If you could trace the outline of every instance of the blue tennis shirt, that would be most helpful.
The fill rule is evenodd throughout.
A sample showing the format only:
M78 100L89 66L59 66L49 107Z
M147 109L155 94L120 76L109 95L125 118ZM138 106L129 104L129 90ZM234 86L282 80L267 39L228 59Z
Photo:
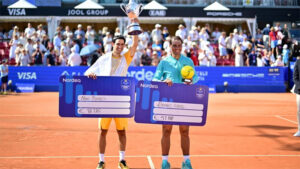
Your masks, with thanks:
M154 76L153 81L163 81L167 79L173 80L171 81L174 83L183 83L183 79L181 75L181 70L183 67L188 65L193 67L194 69L195 70L193 62L191 59L183 55L181 55L179 59L180 60L178 60L171 56L169 56L166 58L160 61L159 65L158 65ZM195 83L198 81L198 77L196 73L196 71L193 77L193 83Z

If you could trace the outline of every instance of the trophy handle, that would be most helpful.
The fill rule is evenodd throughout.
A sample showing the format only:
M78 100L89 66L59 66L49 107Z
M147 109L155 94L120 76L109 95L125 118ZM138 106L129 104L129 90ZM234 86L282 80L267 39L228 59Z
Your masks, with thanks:
M143 4L139 4L139 15L140 15L144 8L144 5Z
M125 4L120 4L120 7L125 14L127 15L126 10Z

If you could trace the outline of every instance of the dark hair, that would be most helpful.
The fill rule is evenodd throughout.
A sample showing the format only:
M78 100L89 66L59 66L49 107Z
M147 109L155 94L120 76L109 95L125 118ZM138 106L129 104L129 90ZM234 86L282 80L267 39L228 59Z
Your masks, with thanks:
M173 41L177 40L181 41L182 45L183 44L183 40L178 36L176 36L172 38L170 42L171 46L173 43Z
M124 36L120 35L119 36L115 36L113 39L113 43L115 43L116 40L120 39L124 40L124 43L126 43L126 40Z

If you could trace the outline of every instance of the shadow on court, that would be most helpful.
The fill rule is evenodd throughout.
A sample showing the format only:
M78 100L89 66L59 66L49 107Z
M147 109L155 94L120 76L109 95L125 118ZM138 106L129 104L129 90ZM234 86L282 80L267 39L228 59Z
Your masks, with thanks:
M288 137L292 137L293 133L288 133L285 131L290 130L295 130L296 132L297 127L293 127L278 125L250 125L246 126L240 126L250 128L256 131L257 135L254 136L260 137L264 137L268 138L282 146L278 149L291 151L295 151L299 152L300 150L300 143L298 144L291 144L286 140L291 138Z

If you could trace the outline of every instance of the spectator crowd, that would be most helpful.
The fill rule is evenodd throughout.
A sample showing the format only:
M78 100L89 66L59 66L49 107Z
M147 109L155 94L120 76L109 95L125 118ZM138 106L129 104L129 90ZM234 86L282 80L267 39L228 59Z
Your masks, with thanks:
M167 27L163 27L159 24L155 24L153 31L143 31L139 36L139 44L131 66L157 66L160 61L170 54L170 44L171 36L180 36L183 40L183 45L182 54L191 58L196 66L259 66L287 66L289 58L292 58L294 48L299 45L297 41L292 41L289 29L285 23L282 28L279 22L275 25L271 27L268 23L262 30L257 29L256 38L252 37L250 33L245 30L235 28L230 32L220 31L217 27L212 31L208 23L204 27L194 26L189 30L182 24L178 25L178 29L174 35L170 35ZM110 30L106 27L97 33L89 24L85 30L80 23L77 25L77 29L72 31L67 25L65 28L59 26L56 30L54 38L50 40L42 25L38 25L36 30L29 22L27 27L24 31L19 30L18 26L14 26L9 32L0 32L0 39L9 39L9 63L19 66L43 65L48 66L68 66L91 65L103 54L112 51L112 40L114 36L121 35L120 29L118 27L114 30ZM94 44L99 49L85 55L80 55L81 49L87 46L93 46ZM132 43L131 38L125 31L126 43L127 49Z

